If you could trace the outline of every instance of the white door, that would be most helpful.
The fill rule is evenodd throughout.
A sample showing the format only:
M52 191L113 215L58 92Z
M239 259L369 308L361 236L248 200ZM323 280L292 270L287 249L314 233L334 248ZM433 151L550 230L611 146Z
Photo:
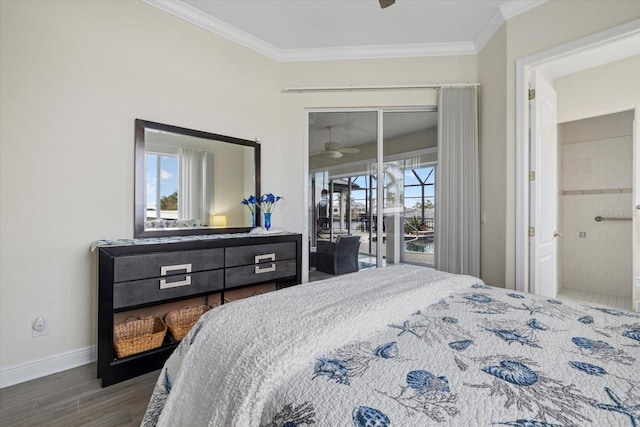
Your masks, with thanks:
M538 73L534 70L531 76L531 86L535 91L535 96L530 102L531 126L530 149L530 169L532 173L530 177L530 226L534 228L530 230L530 271L529 292L554 298L557 294L557 259L558 187L558 164L556 101L556 93L552 86Z

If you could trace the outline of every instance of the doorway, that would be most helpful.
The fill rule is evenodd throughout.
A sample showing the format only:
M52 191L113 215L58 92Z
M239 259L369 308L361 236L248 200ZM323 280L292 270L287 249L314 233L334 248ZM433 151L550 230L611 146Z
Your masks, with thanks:
M434 237L434 219L437 154L437 108L408 109L330 110L308 112L309 170L308 180L309 274L310 282L332 276L315 268L318 246L326 246L324 242L337 242L343 236L359 236L358 269L380 268L390 264L405 262L431 266L435 265Z
M633 22L521 59L516 62L516 217L516 289L540 294L540 284L530 281L530 265L535 264L529 245L532 221L528 214L530 199L529 183L530 173L528 100L528 89L533 71L543 71L556 86L559 77L563 79L567 75L589 76L592 80L583 80L579 86L580 91L573 94L572 99L574 103L572 114L574 119L581 119L609 113L634 110L635 118L632 157L635 165L633 173L631 212L633 234L633 273L627 286L632 290L633 309L640 310L640 259L637 255L640 251L640 238L638 234L640 223L640 194L638 134L638 115L640 111L636 98L630 97L629 82L612 72L604 73L606 77L597 77L600 67L614 67L624 61L633 61L637 52L627 52L619 46L632 46L639 47L638 43L628 42L640 38L640 29ZM546 216L555 212L545 212ZM564 265L558 264L561 270Z
M558 156L561 164L559 186L559 220L563 235L558 253L558 266L559 297L592 302L632 310L632 290L629 285L632 281L632 231L633 129L633 110L562 123L558 127Z

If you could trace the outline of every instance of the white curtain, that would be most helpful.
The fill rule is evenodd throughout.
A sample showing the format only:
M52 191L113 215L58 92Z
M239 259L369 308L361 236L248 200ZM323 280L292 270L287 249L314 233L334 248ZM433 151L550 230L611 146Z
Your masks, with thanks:
M202 224L208 224L210 215L215 212L212 205L213 199L213 154L209 152L205 151L188 148L179 148L179 169L180 173L178 199L178 215L180 220L200 220Z
M438 161L436 191L436 269L458 274L479 275L479 246L480 224L478 142L477 90L475 86L468 87L442 87L439 96L438 149Z

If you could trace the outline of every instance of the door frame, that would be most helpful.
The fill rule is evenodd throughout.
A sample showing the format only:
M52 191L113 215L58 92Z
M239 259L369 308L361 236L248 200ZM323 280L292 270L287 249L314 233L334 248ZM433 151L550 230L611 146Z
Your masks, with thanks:
M625 39L640 34L640 20L635 20L630 22L541 52L516 60L516 162L515 166L516 180L515 245L515 288L520 291L529 292L530 288L529 278L530 272L529 228L530 224L529 211L529 167L530 163L529 146L529 110L528 91L530 84L531 71L535 68L569 56L590 51ZM583 69L589 69L590 65L585 65ZM636 119L639 114L636 108ZM636 270L635 275L640 275ZM637 139L633 140L636 145Z

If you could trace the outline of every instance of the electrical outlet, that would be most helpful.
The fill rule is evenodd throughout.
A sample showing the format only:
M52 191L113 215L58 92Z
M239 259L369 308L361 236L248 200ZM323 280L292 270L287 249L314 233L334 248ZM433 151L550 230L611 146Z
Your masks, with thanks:
M583 231L580 231L579 234L579 238L586 238L587 233Z
M46 318L42 316L38 316L32 323L32 337L36 337L48 335L49 329L48 322Z

